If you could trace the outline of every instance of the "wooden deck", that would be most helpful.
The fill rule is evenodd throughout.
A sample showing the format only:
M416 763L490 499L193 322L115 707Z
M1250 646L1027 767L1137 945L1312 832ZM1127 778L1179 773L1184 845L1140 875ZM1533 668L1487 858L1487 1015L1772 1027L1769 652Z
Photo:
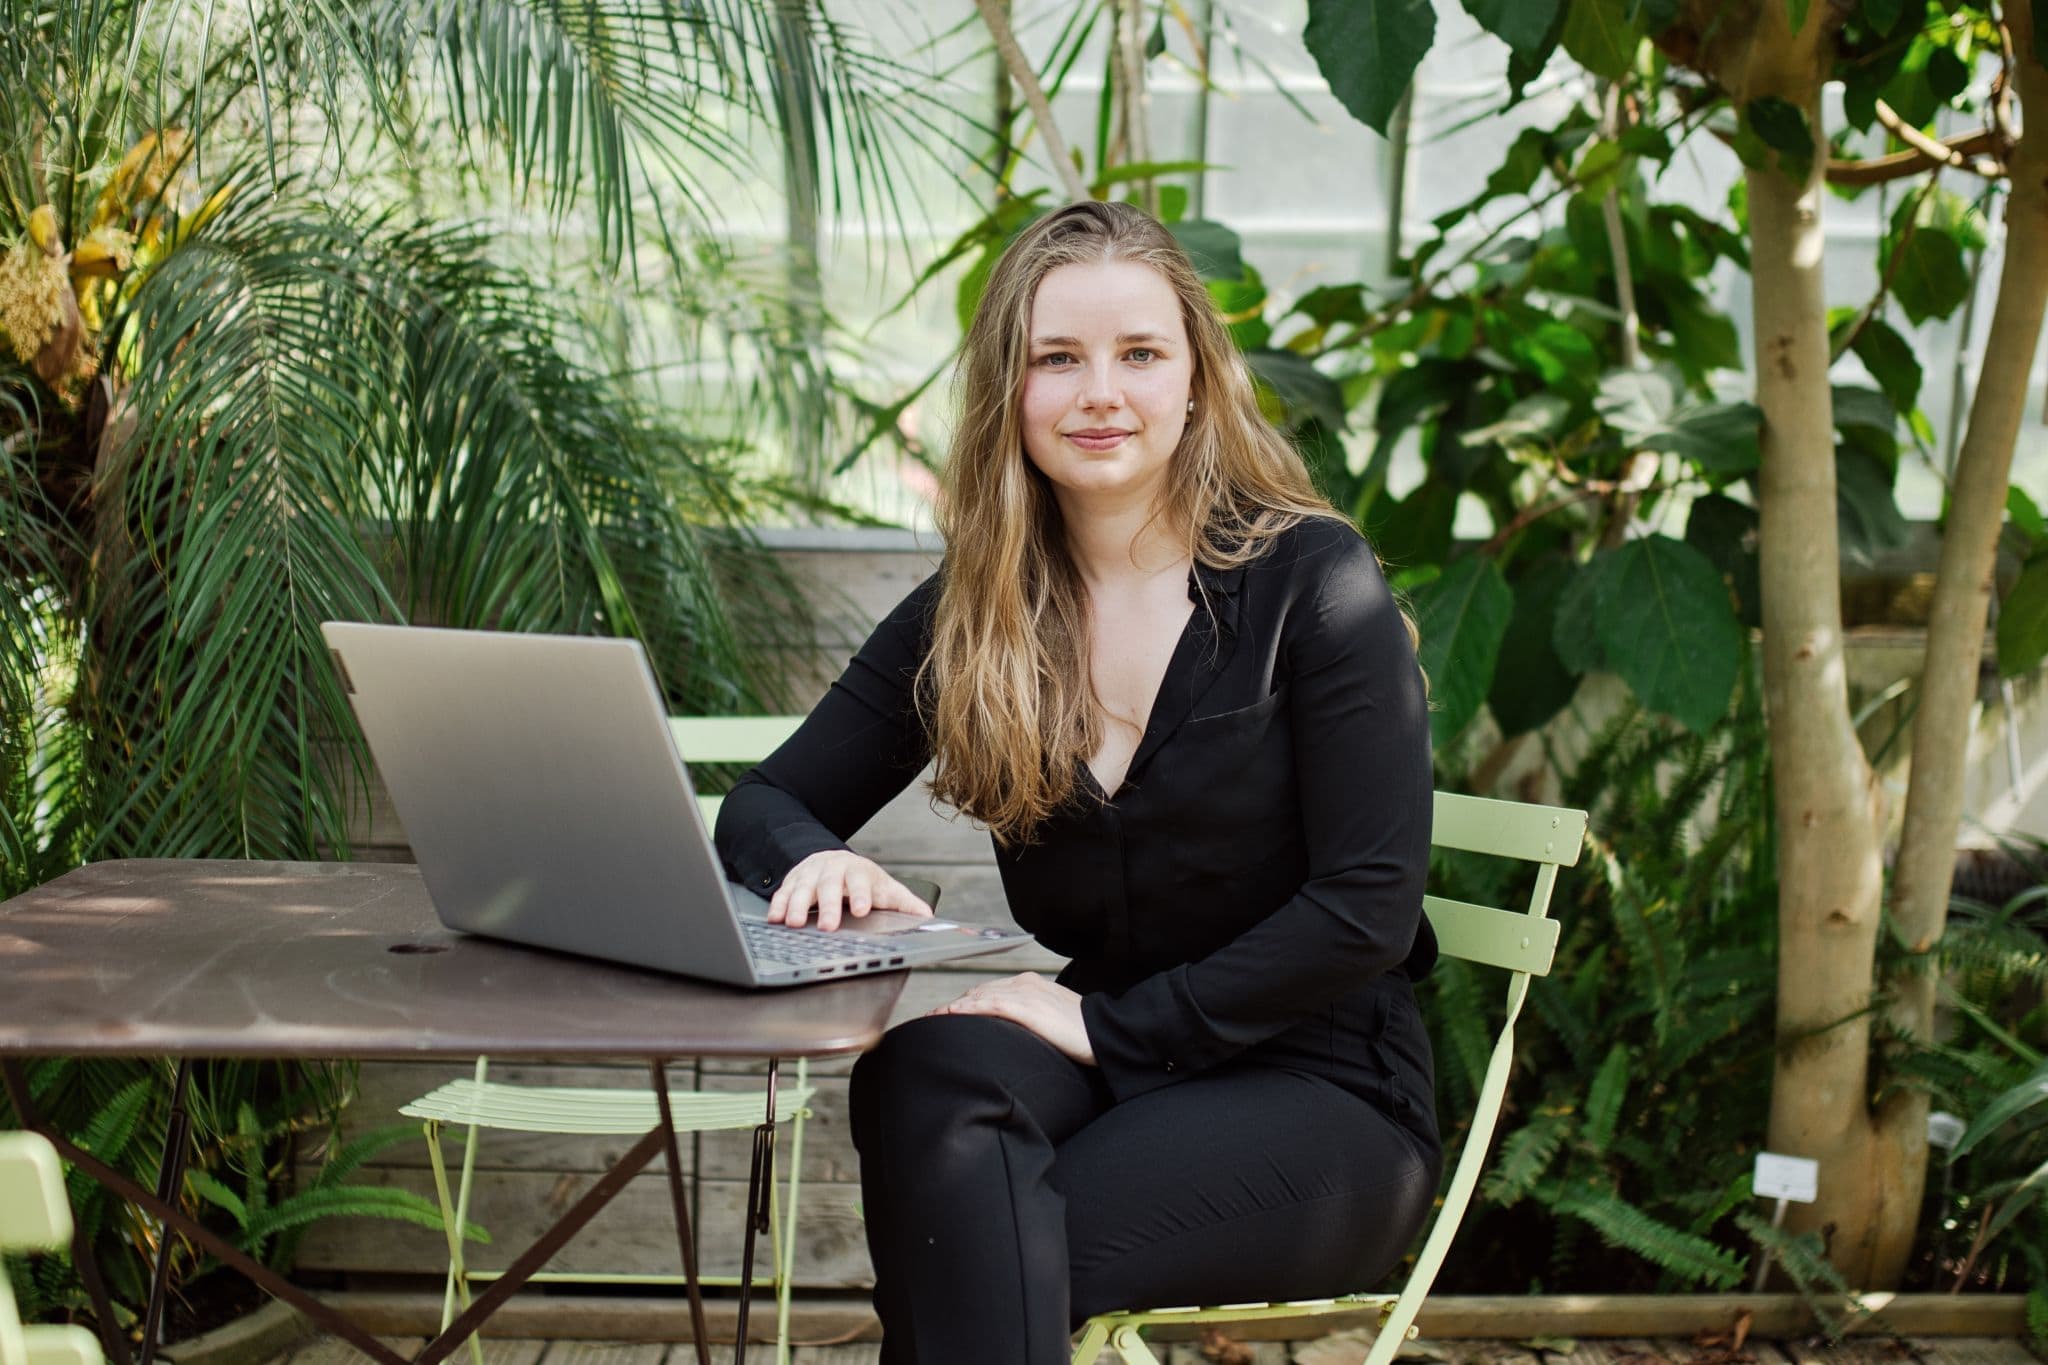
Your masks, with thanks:
M1734 1350L1726 1342L1704 1344L1688 1339L1586 1339L1542 1337L1520 1342L1461 1340L1411 1343L1400 1356L1421 1365L1707 1365L2041 1365L2042 1360L2017 1339L1977 1337L1902 1338L1870 1336L1835 1344L1795 1340L1751 1340ZM1186 1341L1154 1345L1163 1365L1362 1365L1370 1337L1350 1331L1313 1341L1235 1343L1210 1349ZM686 1343L610 1343L533 1339L503 1339L486 1342L486 1365L695 1365L694 1349ZM872 1342L804 1345L794 1351L792 1365L877 1365L880 1347ZM322 1337L270 1361L267 1365L355 1365L364 1358L344 1343ZM773 1365L773 1349L754 1345L748 1360ZM408 1355L423 1343L419 1338L385 1339ZM731 1346L713 1346L712 1361L730 1365ZM463 1365L471 1358L463 1351L451 1359Z

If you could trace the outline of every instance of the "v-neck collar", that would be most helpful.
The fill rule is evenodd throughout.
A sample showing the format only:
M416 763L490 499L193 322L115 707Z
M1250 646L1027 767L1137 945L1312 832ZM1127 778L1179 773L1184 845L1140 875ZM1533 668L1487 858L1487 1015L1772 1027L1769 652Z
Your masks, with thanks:
M1218 570L1196 561L1188 576L1188 594L1195 607L1185 624L1156 691L1141 740L1115 793L1102 792L1112 801L1131 785L1149 759L1181 726L1201 698L1222 674L1234 651L1237 639L1238 597L1244 574L1244 566ZM1091 767L1082 763L1084 779L1099 793L1103 790Z

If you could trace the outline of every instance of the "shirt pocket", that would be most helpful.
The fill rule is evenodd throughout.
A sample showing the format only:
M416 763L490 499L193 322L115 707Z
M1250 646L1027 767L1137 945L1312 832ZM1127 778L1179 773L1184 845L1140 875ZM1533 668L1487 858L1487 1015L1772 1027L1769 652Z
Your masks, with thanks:
M1163 799L1177 849L1190 872L1207 876L1240 874L1298 845L1301 838L1287 691L1285 687L1250 705L1207 716L1192 716L1160 751L1152 787Z

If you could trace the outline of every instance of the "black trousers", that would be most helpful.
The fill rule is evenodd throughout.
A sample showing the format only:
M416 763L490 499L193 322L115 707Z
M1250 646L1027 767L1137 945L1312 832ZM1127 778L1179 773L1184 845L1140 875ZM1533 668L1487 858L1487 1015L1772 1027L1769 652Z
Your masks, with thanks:
M884 1365L1067 1365L1073 1330L1091 1314L1116 1309L1331 1296L1371 1288L1405 1251L1433 1203L1437 1156L1367 1101L1325 1079L1239 1060L1117 1104L1095 1068L1079 1065L1019 1025L983 1016L938 1016L910 1021L890 1031L853 1071L851 1129L861 1160L865 1226L874 1263Z

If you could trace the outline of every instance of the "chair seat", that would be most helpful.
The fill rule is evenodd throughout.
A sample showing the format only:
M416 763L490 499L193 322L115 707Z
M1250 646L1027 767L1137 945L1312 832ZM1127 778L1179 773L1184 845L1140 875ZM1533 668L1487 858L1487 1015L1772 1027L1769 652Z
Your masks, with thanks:
M399 1109L406 1116L458 1125L553 1134L633 1135L647 1132L659 1125L659 1103L652 1090L524 1086L464 1079L445 1084ZM671 1115L677 1132L751 1128L763 1121L765 1105L759 1092L716 1093L689 1091L671 1093ZM808 1104L814 1088L784 1084L776 1090L776 1121L787 1122Z

